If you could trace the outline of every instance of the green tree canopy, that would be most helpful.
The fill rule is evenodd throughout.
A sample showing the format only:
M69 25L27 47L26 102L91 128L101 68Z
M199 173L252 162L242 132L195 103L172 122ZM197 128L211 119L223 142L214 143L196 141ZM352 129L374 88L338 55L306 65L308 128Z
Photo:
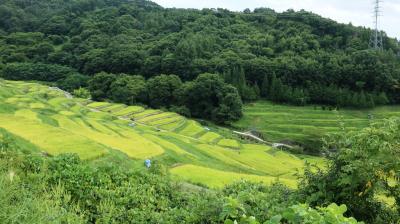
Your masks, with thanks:
M147 93L146 88L146 84L145 80L142 76L136 75L132 76L124 74L120 74L110 86L111 99L116 102L122 103L130 105L140 102L145 102Z
M106 72L102 72L95 75L94 76L89 82L88 88L91 93L93 99L96 100L103 100L109 97L109 93L111 86L112 83L116 80L116 76L112 74L104 73Z
M206 73L198 76L198 78L192 82L188 83L184 86L184 100L185 104L190 110L193 116L198 117L202 117L213 120L218 123L223 123L230 120L236 120L240 118L242 114L241 110L242 108L240 97L236 89L225 83L219 75Z
M177 103L177 99L175 93L182 85L182 81L178 76L174 75L161 75L149 79L146 84L148 94L148 98L150 106L157 108L164 107L168 108L172 105Z

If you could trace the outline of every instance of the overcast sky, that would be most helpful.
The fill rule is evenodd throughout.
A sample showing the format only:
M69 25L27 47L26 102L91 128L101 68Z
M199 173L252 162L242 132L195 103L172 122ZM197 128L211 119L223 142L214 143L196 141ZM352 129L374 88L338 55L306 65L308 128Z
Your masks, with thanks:
M241 11L247 8L253 9L259 7L266 7L274 9L279 12L289 9L293 9L297 10L304 9L338 21L344 23L353 23L354 25L371 27L373 23L372 13L374 6L373 2L376 0L153 0L164 7L189 8L196 8L200 9L205 8L226 8L235 11ZM385 0L381 3L382 9L382 15L380 22L381 29L387 32L389 36L400 38L400 0Z

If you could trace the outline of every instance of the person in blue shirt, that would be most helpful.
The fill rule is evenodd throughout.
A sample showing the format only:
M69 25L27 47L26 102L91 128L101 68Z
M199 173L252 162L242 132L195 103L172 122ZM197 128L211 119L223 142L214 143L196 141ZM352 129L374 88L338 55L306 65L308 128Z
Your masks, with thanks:
M146 159L145 162L145 166L148 168L152 167L151 166L151 160L150 159Z

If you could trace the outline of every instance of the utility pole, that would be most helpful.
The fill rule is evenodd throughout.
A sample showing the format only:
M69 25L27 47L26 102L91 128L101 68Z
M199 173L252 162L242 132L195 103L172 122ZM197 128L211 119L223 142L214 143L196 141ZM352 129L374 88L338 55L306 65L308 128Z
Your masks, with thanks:
M381 8L380 4L384 1L382 0L374 0L374 9L373 13L374 23L374 29L371 35L370 42L370 47L374 49L375 50L383 50L383 39L382 34L379 30L379 18L381 15Z

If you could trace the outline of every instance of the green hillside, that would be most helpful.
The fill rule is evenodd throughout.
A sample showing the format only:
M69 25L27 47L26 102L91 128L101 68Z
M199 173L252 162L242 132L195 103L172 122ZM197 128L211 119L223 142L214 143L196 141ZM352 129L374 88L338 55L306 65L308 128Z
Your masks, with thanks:
M133 105L139 103L155 108L166 108L198 118L220 123L235 121L241 117L241 106L238 101L250 102L260 99L295 105L310 105L315 104L357 108L372 108L376 106L400 103L399 85L400 81L400 61L398 55L400 49L398 40L382 32L383 50L378 52L370 49L371 29L337 22L305 10L277 12L269 8L257 8L253 10L231 11L224 9L188 9L164 8L149 0L85 0L79 1L49 0L2 0L0 7L0 77L10 80L31 80L51 82L63 89L71 92L81 87L88 88L93 99L100 101L106 100ZM236 88L237 92L230 87L207 89L198 89L203 85L193 86L200 76L209 73L216 75ZM208 95L196 94L196 90Z
M245 105L244 110L244 117L239 121L233 124L234 127L245 130L255 130L263 134L264 138L268 140L277 142L282 141L294 141L305 145L307 147L318 148L321 137L327 134L337 132L344 128L349 131L359 130L368 126L370 122L378 121L400 115L400 106L392 106L378 107L374 109L366 110L352 110L346 109L334 110L324 109L320 106L311 106L299 107L275 104L265 101L258 102Z
M245 179L270 183L278 179L289 186L296 187L296 171L302 169L306 159L322 165L324 160L312 157L305 158L275 150L265 145L244 144L238 140L225 138L216 132L210 131L193 120L189 120L174 113L147 109L137 106L128 106L103 102L92 102L87 100L72 98L67 94L57 89L35 83L8 81L1 80L0 85L0 128L24 141L31 149L41 153L45 152L51 155L58 155L64 153L76 153L82 158L94 164L104 161L113 161L133 167L143 167L143 160L148 158L167 165L174 177L195 183L199 183L214 187L220 187L239 179Z

